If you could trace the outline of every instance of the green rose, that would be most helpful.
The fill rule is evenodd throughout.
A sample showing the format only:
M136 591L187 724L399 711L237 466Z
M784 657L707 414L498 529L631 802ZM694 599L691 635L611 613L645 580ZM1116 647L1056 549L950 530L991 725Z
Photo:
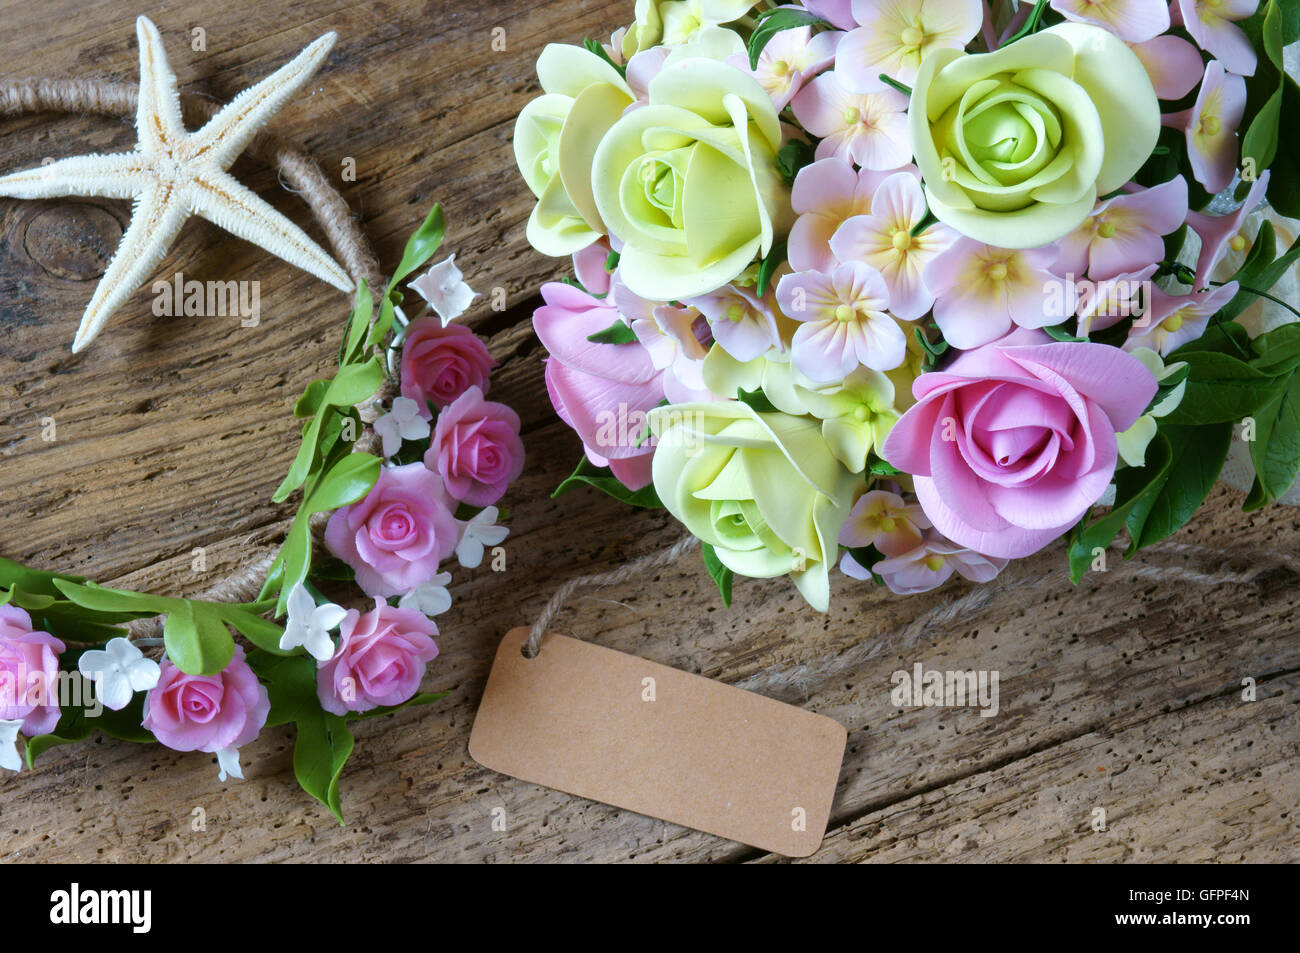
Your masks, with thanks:
M606 232L594 199L590 177L592 160L600 140L634 99L628 86L613 66L584 48L549 43L538 59L537 70L545 95L531 101L521 112L515 125L514 147L517 164L528 186L539 199L527 224L527 239L541 253L558 257L572 254L596 240Z
M623 241L619 276L634 293L652 300L677 300L711 292L741 274L757 256L765 256L792 216L788 190L779 176L775 157L781 142L781 125L768 94L751 75L724 63L706 59L689 59L665 68L650 82L648 104L629 111L610 128L597 148L591 170L596 208L611 233Z
M858 479L836 460L821 433L821 420L778 413L759 413L740 401L683 404L657 408L649 413L650 429L657 439L652 468L655 489L669 511L701 540L713 546L721 562L737 573L762 579L788 574L802 595L818 611L827 611L829 603L829 568L838 554L838 535L850 509Z
M951 49L937 49L922 60L909 105L909 133L916 162L923 175L930 209L940 220L974 240L1005 248L1035 247L1058 240L1082 224L1098 198L1126 184L1151 155L1161 127L1159 105L1148 74L1132 50L1106 29L1070 22L1027 37L991 53L970 55Z

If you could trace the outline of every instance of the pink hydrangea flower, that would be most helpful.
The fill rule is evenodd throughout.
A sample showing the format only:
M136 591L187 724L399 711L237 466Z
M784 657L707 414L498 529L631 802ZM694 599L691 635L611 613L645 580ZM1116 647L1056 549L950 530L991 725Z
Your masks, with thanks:
M851 30L857 25L852 13L852 0L802 0L802 6L810 12L833 25L841 30Z
M712 334L706 319L694 307L680 307L665 303L656 305L647 316L633 319L631 326L638 341L645 349L655 367L664 372L662 379L666 399L672 404L714 399L703 380L703 360L712 341Z
M792 339L791 358L796 370L817 382L840 381L860 365L879 371L892 370L902 363L906 355L906 336L894 317L886 312L889 304L888 291L880 272L861 262L847 262L839 265L831 272L798 272L784 276L778 285L777 297L784 314L801 323Z
M1144 304L1150 304L1150 295L1155 291L1151 279L1159 266L1154 263L1136 272L1125 273L1098 282L1080 283L1083 291L1077 295L1077 317L1076 336L1086 337L1094 331L1110 327L1127 317L1141 315Z
M817 160L833 156L852 161L861 167L877 170L897 169L911 160L906 111L909 99L893 89L867 94L853 94L844 88L834 73L823 73L804 86L791 102L795 116L805 129L822 139L815 153Z
M1173 232L1183 223L1188 210L1188 193L1186 181L1179 176L1153 188L1122 194L1098 204L1089 218L1061 241L1059 258L1054 267L1056 274L1082 276L1085 272L1094 282L1137 270L1164 258L1163 236Z
M760 357L773 347L780 349L782 341L771 304L757 297L753 289L727 285L710 294L688 299L683 303L695 308L705 317L712 332L713 340L737 361L745 363Z
M504 404L485 400L478 387L472 387L438 415L430 447L424 457L426 467L440 474L448 493L454 500L481 507L496 503L522 471L524 463L524 448L519 435L520 420L516 412Z
M1050 7L1069 20L1086 23L1106 29L1129 43L1145 42L1167 31L1171 24L1168 0L1051 0Z
M358 585L371 596L392 596L405 594L437 575L439 563L453 553L460 533L442 479L421 463L382 468L375 486L362 501L340 508L330 515L324 538L329 551L354 569Z
M472 385L486 393L490 384L490 374L496 364L482 340L467 327L453 324L444 326L437 318L425 317L411 322L407 329L401 352L401 395L415 401L420 417L430 419L429 403L440 409L452 403Z
M885 556L899 556L912 550L922 543L925 530L931 527L930 521L918 503L905 501L900 494L886 490L870 490L859 497L840 532L838 542L843 546L854 548L872 545Z
M1168 114L1161 118L1164 125L1184 130L1187 142L1188 156L1195 178L1211 193L1222 191L1231 183L1236 172L1239 152L1237 130L1244 115L1247 94L1244 77L1226 72L1220 61L1211 61L1207 66L1196 102L1190 110Z
M425 674L427 664L437 656L439 651L433 637L439 633L433 621L415 609L391 607L380 600L376 607L363 615L354 609L347 612L340 626L340 643L331 659L318 663L317 688L320 704L325 711L341 716L351 712L365 712L377 707L403 704L415 695Z
M791 268L797 271L809 270L830 271L837 262L829 241L840 226L852 216L867 214L871 211L873 195L882 182L897 171L906 171L919 181L920 173L913 165L891 171L855 170L848 160L832 157L814 162L800 170L795 180L791 196L792 208L798 216L791 230L788 241L788 257Z
M888 87L878 77L883 73L906 85L914 82L921 61L926 54L941 48L964 49L980 30L984 15L980 0L852 0L852 14L858 26L845 36L837 53L836 72L846 90L856 93L872 93Z
M925 284L935 296L934 317L948 343L961 350L978 347L1003 337L1016 325L1026 328L1039 328L1060 323L1075 311L1074 282L1061 279L1050 270L1059 253L1055 244L1020 250L997 248L963 237L930 261L924 272Z
M1214 216L1191 210L1187 217L1187 225L1198 234L1201 244L1195 271L1194 290L1201 290L1209 287L1210 275L1229 248L1239 253L1247 248L1251 240L1242 230L1247 217L1264 201L1270 179L1270 170L1265 170L1252 185L1244 202L1234 213L1222 216Z
M892 592L901 595L916 594L932 590L943 584L955 573L972 582L985 583L994 579L1007 564L1007 559L990 557L953 543L934 534L929 534L917 547L905 553L878 561L870 568Z
M646 412L658 405L665 395L662 370L656 369L645 348L638 343L616 344L591 342L588 337L606 330L623 316L615 305L562 283L548 283L541 288L546 304L535 312L533 322L536 334L551 356L546 362L545 378L549 396L559 417L581 437L588 460L598 466L608 466L625 485L635 490L650 484L653 447L639 440ZM612 294L619 295L617 284Z
M1159 99L1172 101L1181 99L1199 84L1204 72L1204 65L1200 53L1195 46L1179 36L1166 34L1140 43L1129 44L1144 66Z
M1238 283L1234 281L1210 290L1182 295L1171 295L1157 286L1152 289L1152 299L1147 313L1135 322L1124 345L1126 352L1145 347L1165 355L1186 343L1197 339L1203 334L1211 317L1238 292Z
M270 709L268 692L247 664L243 647L237 644L232 660L221 673L211 676L190 675L183 672L168 659L162 660L159 681L145 696L142 726L153 733L161 744L174 750L213 753L239 748L255 739L266 722Z
M934 296L922 278L923 269L947 248L958 236L950 227L936 223L914 236L912 231L923 222L927 213L927 204L920 184L914 176L904 172L891 175L882 182L872 197L870 213L849 218L833 235L829 245L839 262L861 261L881 272L889 291L890 310L900 320L915 320L927 312L934 303Z
M1157 388L1154 376L1140 361L1118 348L1087 342L1055 342L1043 332L1018 329L997 342L964 352L942 371L921 374L912 388L917 401L893 427L880 452L890 464L913 475L916 495L935 528L952 542L992 557L1017 558L1034 553L1072 527L1109 486L1119 456L1116 434L1130 427L1148 405Z
M1198 45L1222 63L1229 70L1242 76L1253 76L1257 63L1257 56L1245 32L1234 22L1249 18L1256 12L1260 0L1177 0L1177 17Z
M59 657L66 649L65 644L51 634L33 629L29 613L13 604L0 605L0 721L21 721L20 731L28 738L52 732L60 717L57 695L59 666Z
M726 62L754 76L768 93L777 111L782 111L808 80L831 67L835 61L837 45L843 34L836 32L813 33L811 27L800 27L781 31L771 38L761 52L756 69L750 70L747 53L730 58Z

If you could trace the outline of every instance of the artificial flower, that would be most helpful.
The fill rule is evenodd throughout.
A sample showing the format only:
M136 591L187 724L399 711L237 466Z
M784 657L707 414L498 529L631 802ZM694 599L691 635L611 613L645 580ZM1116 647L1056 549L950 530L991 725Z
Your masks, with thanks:
M789 318L802 323L792 339L791 350L793 366L814 381L828 382L843 378L859 365L882 371L893 369L903 362L907 346L906 335L895 318L888 313L889 293L881 273L863 262L849 261L836 266L832 272L799 272L784 276L777 287L777 297L783 311Z
M471 386L477 386L486 395L490 384L490 372L496 365L483 342L473 331L461 325L443 325L437 318L423 317L413 321L407 326L402 342L400 384L402 396L414 401L421 416L428 420L432 416L428 404L440 409L452 403Z
M871 170L893 170L905 165L911 158L908 142L907 119L907 97L892 89L871 93L852 93L844 87L835 72L820 74L804 86L791 103L795 117L807 131L820 138L815 154L818 160L834 156Z
M1207 288L1217 264L1231 252L1244 256L1249 250L1251 240L1244 230L1246 219L1264 202L1271 175L1271 170L1265 170L1252 185L1243 204L1234 213L1218 216L1192 210L1187 215L1187 224L1199 237L1201 244L1195 267L1194 291ZM1282 247L1287 247L1291 242L1286 242Z
M955 573L973 582L986 583L996 577L1007 563L1007 559L991 557L932 535L911 551L876 562L870 569L892 592L902 595L915 594L931 590L941 585Z
M1158 430L1157 419L1166 416L1178 407L1185 395L1186 381L1182 380L1164 398L1152 406L1127 429L1117 434L1118 449L1121 459L1129 466L1140 467L1145 465L1145 451ZM1148 348L1140 347L1129 352L1149 369L1160 386L1188 365L1184 362L1165 363L1158 353Z
M463 524L461 538L457 545L455 552L460 565L465 568L475 568L480 565L484 557L486 547L499 545L509 535L508 527L496 525L499 512L496 506L487 506Z
M244 779L237 748L229 747L215 751L218 763L218 782L225 783L230 776L242 780Z
M1162 259L1164 255L1164 236L1177 230L1186 217L1188 210L1188 191L1185 178L1179 176L1152 188L1125 193L1099 203L1081 225L1063 238L1060 245L1060 256L1053 268L1058 274L1080 276L1086 274L1094 281L1109 279L1123 273L1137 271Z
M415 400L405 397L395 397L390 411L375 420L372 428L381 439L383 457L387 459L395 455L400 449L404 440L419 440L430 435L430 422L420 414L420 406Z
M117 711L126 707L136 692L148 691L155 687L162 670L156 661L146 658L138 647L125 637L115 637L107 642L102 650L86 650L78 660L78 672L95 683L97 697L107 709Z
M905 501L900 494L887 490L872 489L862 494L855 503L840 532L839 543L848 548L873 546L884 556L900 556L919 547L924 540L924 533L932 524L918 503Z
M1193 44L1178 36L1167 34L1143 42L1129 44L1144 66L1159 99L1173 101L1181 99L1193 90L1201 81L1204 71L1204 65L1200 53Z
M362 713L381 706L395 706L409 701L417 692L427 666L439 653L434 638L438 633L437 626L423 613L411 609L389 606L380 599L376 607L363 615L355 609L348 611L340 627L340 644L331 659L317 663L317 694L322 708L329 713L342 716L351 712Z
M450 573L441 572L415 588L400 598L398 604L399 608L412 609L431 617L446 612L452 604L452 598L447 587L453 578Z
M19 749L18 735L22 726L22 720L8 720L0 719L0 768L16 772L21 771L23 764L23 759Z
M979 32L983 17L981 0L852 0L852 14L857 26L845 35L837 54L836 73L845 88L854 93L872 93L888 88L879 78L882 73L903 84L912 83L924 57L937 49L962 50Z
M852 164L844 159L831 157L816 161L804 167L796 176L791 197L793 209L798 216L790 232L787 251L790 267L796 271L827 271L833 268L837 260L830 246L831 238L845 221L855 216L871 213L873 194L894 171L855 170ZM911 165L906 170L919 181L919 172Z
M1244 76L1253 76L1257 63L1257 55L1245 33L1236 23L1252 16L1258 8L1259 0L1177 0L1177 8L1182 24L1198 45L1234 73Z
M255 739L266 722L270 709L268 692L246 662L243 646L235 644L233 657L222 672L209 676L185 674L168 659L163 659L158 683L145 697L142 727L152 732L160 743L174 750L216 753L225 749L236 749Z
M1232 299L1238 290L1238 283L1234 281L1206 291L1187 294L1170 294L1157 286L1152 289L1152 299L1146 313L1132 325L1124 348L1130 351L1140 348L1149 348L1162 355L1169 354L1183 344L1197 339L1203 334L1212 316Z
M747 52L729 61L733 65L751 72L771 97L775 108L779 111L785 108L808 80L829 68L835 62L836 50L841 34L834 32L813 33L809 26L781 31L771 38L760 53L756 68L749 70Z
M51 634L34 629L28 612L12 604L0 605L0 720L20 722L24 736L31 737L52 732L60 717L57 693L59 670L59 657L66 649L65 644Z
M463 279L463 274L455 264L455 254L435 265L422 276L407 286L416 291L434 310L444 325L463 314L477 295Z
M1076 282L1076 336L1086 337L1095 331L1111 327L1124 318L1139 317L1150 304L1154 286L1151 280L1159 267L1154 263L1136 272L1124 273L1099 282ZM1068 312L1068 306L1063 306L1053 298L1048 310L1054 315ZM1068 287L1068 281L1061 284Z
M505 404L484 400L481 391L472 385L461 397L439 414L430 446L425 455L425 465L441 476L447 492L454 500L476 506L485 506L497 502L523 470L524 450L519 434L521 424L517 413Z
M1069 20L1089 24L1106 29L1128 43L1139 43L1153 39L1169 29L1171 23L1168 0L1051 0L1050 7Z
M707 321L714 341L741 363L755 359L774 347L779 349L782 343L776 318L770 301L760 299L752 290L728 284L711 293L686 299L683 303L696 309Z
M1245 81L1242 76L1226 72L1220 61L1212 61L1207 66L1196 102L1190 110L1165 116L1164 124L1184 130L1187 143L1188 156L1195 178L1212 194L1229 187L1236 173L1239 151L1237 130L1244 116L1247 95Z
M624 35L622 51L626 57L659 45L671 47L688 42L704 30L737 20L746 15L755 4L755 0L636 0L634 22Z
M335 648L329 632L338 626L346 613L344 609L333 603L318 604L302 583L298 583L291 589L287 602L287 618L278 648L287 652L302 646L309 655L318 660L328 659L333 655Z

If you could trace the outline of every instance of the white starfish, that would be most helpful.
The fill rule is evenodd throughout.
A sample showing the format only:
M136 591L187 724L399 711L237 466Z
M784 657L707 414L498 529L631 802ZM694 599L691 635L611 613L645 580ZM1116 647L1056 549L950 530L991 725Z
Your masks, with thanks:
M289 63L239 95L198 131L190 134L182 123L176 77L169 67L159 32L147 17L137 19L141 78L136 120L138 143L133 153L76 156L0 178L0 195L23 199L82 196L135 200L131 221L86 310L71 349L76 353L92 340L110 316L147 279L164 257L188 216L197 215L345 291L353 290L353 282L333 259L292 222L226 172L266 121L307 82L331 50L337 35L329 33L316 40Z

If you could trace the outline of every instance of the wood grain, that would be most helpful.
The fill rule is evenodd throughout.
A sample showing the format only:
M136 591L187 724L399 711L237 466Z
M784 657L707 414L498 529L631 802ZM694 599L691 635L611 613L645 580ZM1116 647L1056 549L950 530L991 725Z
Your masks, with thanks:
M1070 587L1059 546L1015 566L1003 585L979 588L960 583L906 600L838 577L832 613L812 614L785 582L738 581L733 609L723 610L696 554L639 585L596 592L561 613L557 627L608 646L760 691L840 720L850 735L828 840L812 861L1300 860L1297 676L1300 671L1300 513L1289 507L1242 515L1240 494L1219 488L1193 525L1165 544ZM469 318L501 361L492 394L519 409L529 466L505 502L512 513L506 572L459 570L426 689L452 692L442 703L357 726L358 748L343 777L344 828L293 783L291 728L271 729L244 751L247 782L218 784L213 758L101 739L48 752L34 772L0 778L0 841L5 859L29 861L770 861L756 850L502 777L469 760L465 741L499 637L532 618L561 580L670 545L682 532L662 513L630 510L587 490L549 498L580 452L577 439L553 419L528 318L537 288L564 266L528 250L522 231L532 200L514 172L509 138L515 114L537 90L532 64L543 43L606 35L630 15L627 0L505 0L483 9L446 0L355 5L335 0L201 0L155 16L184 89L225 101L329 28L339 32L339 45L317 80L275 120L275 131L303 142L337 179L345 156L356 159L357 181L337 182L390 268L406 235L436 198L447 208L451 248L475 289L505 288L508 310L494 313L485 296ZM335 291L202 222L189 224L159 274L261 281L263 323L247 330L232 319L155 318L148 290L138 293L84 355L67 351L79 317L127 219L124 204L86 200L0 203L0 551L13 558L161 592L195 592L275 542L272 528L287 511L266 502L297 447L289 407L306 382L328 370L346 303ZM50 6L0 0L0 75L135 76L134 6L102 0L92 16L51 15ZM0 125L0 170L22 168L48 157L130 147L130 127L94 117L24 117ZM997 670L1001 711L893 707L890 675L920 662L927 668ZM265 168L244 159L236 174L315 235L302 205ZM191 550L205 547L207 573L191 571ZM1241 701L1242 679L1257 680L1257 701ZM505 28L507 51L492 51L492 28ZM206 52L189 49L194 28L206 31ZM55 419L57 440L41 440L42 418ZM1092 830L1093 808L1106 809L1107 831ZM507 831L490 825L496 807L506 809Z

